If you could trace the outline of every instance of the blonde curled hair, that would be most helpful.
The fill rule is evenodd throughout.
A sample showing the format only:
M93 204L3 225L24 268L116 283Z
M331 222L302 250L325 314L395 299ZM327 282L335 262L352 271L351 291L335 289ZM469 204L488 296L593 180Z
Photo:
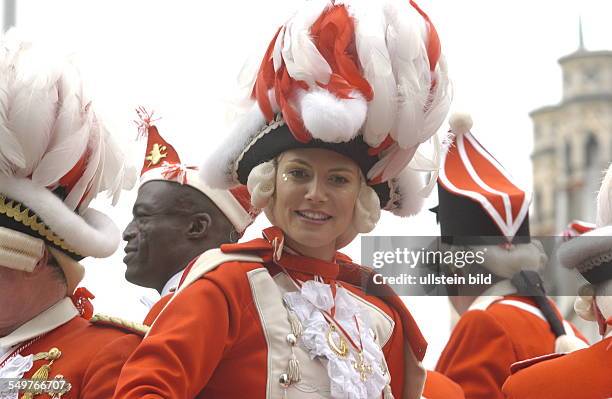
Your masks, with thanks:
M254 207L259 209L263 209L272 223L274 223L270 212L273 201L275 190L276 181L277 159L259 164L253 168L249 174L247 181L247 187L251 197L251 202ZM351 226L354 231L358 233L367 233L373 230L380 217L381 212L379 198L375 191L365 183L365 179L361 176L361 185L355 207Z

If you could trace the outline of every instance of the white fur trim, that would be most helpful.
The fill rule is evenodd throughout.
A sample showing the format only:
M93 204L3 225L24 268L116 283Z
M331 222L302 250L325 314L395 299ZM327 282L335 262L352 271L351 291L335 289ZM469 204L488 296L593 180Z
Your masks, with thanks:
M366 101L361 94L355 91L351 93L351 99L341 99L324 89L317 88L308 92L300 91L297 102L304 125L313 138L328 142L338 143L343 142L347 142L356 137L365 121L368 107Z
M462 135L470 131L473 125L473 121L471 115L468 113L459 113L459 112L451 115L449 119L450 128L451 132L457 136Z
M200 169L200 178L209 186L215 188L230 188L239 184L236 174L237 165L246 151L253 143L256 137L268 133L264 130L270 131L283 124L276 124L266 127L266 120L257 102L253 101L249 109L244 115L240 117L230 130L227 137L215 151L214 156L210 157L205 161ZM280 110L276 102L273 90L269 90L268 95L273 112L277 114Z
M420 192L426 186L419 172L406 167L399 175L396 179L392 179L389 183L391 188L391 197L388 206L384 208L389 210L397 216L406 217L416 215L422 208L425 199Z
M576 269L581 273L595 266L588 262L597 257L608 254L612 254L612 226L607 226L598 228L574 238L560 245L558 252L558 257L562 265L570 269Z
M238 158L251 143L266 121L257 103L253 103L251 108L244 117L240 118L227 135L227 139L218 147L211 157L205 161L200 169L200 175L203 181L210 186L216 188L230 188L240 183L235 179L234 172Z
M252 220L251 214L243 208L239 201L233 196L231 192L225 189L220 189L212 188L204 183L201 179L198 171L186 169L186 184L198 190L208 197L226 216L239 233L243 233L246 228L251 224ZM174 181L163 176L164 167L158 167L147 171L141 177L141 186L150 181Z
M119 245L120 235L118 228L110 218L100 212L90 208L82 210L80 215L71 210L56 196L48 190L35 184L27 178L16 178L0 174L0 192L5 194L10 198L23 204L37 214L42 221L72 249L81 255L102 258L112 255Z

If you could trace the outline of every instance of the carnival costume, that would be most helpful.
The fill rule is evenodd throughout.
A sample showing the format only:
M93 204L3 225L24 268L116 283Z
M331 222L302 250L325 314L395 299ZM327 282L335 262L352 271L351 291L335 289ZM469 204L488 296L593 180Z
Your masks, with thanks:
M207 251L191 264L181 285L153 325L150 333L125 366L114 398L170 397L277 398L420 398L426 371L420 366L427 346L413 318L400 300L388 287L377 287L377 296L365 294L366 285L374 290L371 270L353 263L339 251L332 262L303 256L285 244L285 234L276 226L263 231L264 237L244 244L223 245L220 250ZM266 210L275 191L275 158L287 150L305 148L327 149L343 155L358 164L363 179L352 225L336 243L338 249L351 242L358 233L372 230L383 208L405 217L419 211L423 198L419 191L426 188L415 168L436 166L436 160L428 162L416 149L435 134L446 115L450 99L447 76L436 31L428 18L413 2L391 1L308 2L278 30L263 59L253 84L252 105L217 152L202 168L203 179L213 187L227 188L246 183L254 206Z

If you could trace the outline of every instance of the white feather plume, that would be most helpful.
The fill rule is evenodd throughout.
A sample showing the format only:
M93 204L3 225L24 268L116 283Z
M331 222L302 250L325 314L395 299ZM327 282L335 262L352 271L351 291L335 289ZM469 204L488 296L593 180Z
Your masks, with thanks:
M273 64L275 72L279 70L282 64L282 51L284 39L285 31L284 25L280 30L275 42L273 53L272 55L273 59ZM251 85L252 88L254 80Z
M116 200L118 192L127 179L125 161L121 149L112 143L109 133L101 128L92 104L83 93L83 85L77 69L64 57L47 46L34 45L24 40L14 30L0 38L0 190L9 197L24 203L70 246L82 255L106 256L114 251L118 242L118 232L115 225L109 219L94 215L86 206L101 190L110 190ZM82 174L63 200L52 192L61 180L79 161L86 152L88 157Z
M396 1L389 1L385 8L389 25L387 32L387 41L392 64L398 86L398 113L391 135L398 143L401 148L410 148L423 142L434 133L424 131L425 119L425 107L430 93L431 79L426 48L426 38L424 32L424 22L421 16L414 9Z
M285 30L283 40L283 46L281 52L288 73L293 79L305 81L311 86L318 82L327 84L331 75L331 68L325 59L320 53L312 41L310 35L310 28L326 7L331 4L329 0L313 0L305 4L285 26Z
M24 177L31 175L48 148L58 106L58 97L57 82L60 76L60 71L56 64L50 63L47 68L43 68L44 64L41 60L42 56L31 48L19 57L19 62L15 66L17 73L11 87L11 94L9 102L9 112L8 119L12 130L17 133L17 137L22 147L26 165L16 171L16 175Z
M355 36L356 46L364 76L368 81L373 91L374 96L368 105L368 110L363 133L364 141L373 148L379 146L392 129L397 112L397 84L394 76L389 53L386 43L386 34L387 26L384 14L381 8L372 7L370 0L352 0L345 2L355 21Z
M436 84L430 96L430 103L425 114L424 127L424 132L428 132L431 134L438 131L442 125L449 111L453 95L452 89L452 85L449 79L448 74L446 61L443 55L441 56L434 74Z
M73 94L65 98L53 128L53 135L47 152L42 159L32 176L32 180L43 186L50 186L56 183L74 167L84 154L88 142L93 116L92 112L82 112L80 100Z

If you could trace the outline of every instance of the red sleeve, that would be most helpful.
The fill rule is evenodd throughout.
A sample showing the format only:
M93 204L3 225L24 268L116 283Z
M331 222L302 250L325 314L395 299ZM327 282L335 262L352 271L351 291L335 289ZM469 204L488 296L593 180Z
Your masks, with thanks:
M428 399L465 399L464 393L461 387L447 377L435 371L427 370L427 376L423 393L423 398Z
M500 388L510 373L510 365L518 360L511 341L500 324L491 316L484 311L474 310L463 315L454 330L437 364L436 371L442 373L461 386L465 394L465 399L505 399Z
M84 399L93 399L108 398L112 397L114 391L123 365L134 350L141 341L141 336L133 334L129 334L119 338L100 348L94 359L86 369L83 379L79 398ZM95 344L95 342L88 342L87 345Z
M228 300L219 286L207 279L200 279L177 294L158 317L148 334L126 363L121 373L114 396L115 399L190 398L194 397L204 388L223 355L225 349L231 340L230 319ZM240 315L231 315L235 321Z

